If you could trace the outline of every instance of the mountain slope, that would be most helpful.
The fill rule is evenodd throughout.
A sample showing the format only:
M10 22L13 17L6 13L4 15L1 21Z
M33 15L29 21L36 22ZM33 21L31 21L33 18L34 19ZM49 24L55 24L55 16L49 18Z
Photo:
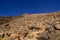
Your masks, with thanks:
M0 40L60 40L60 12L53 12L55 13L51 13L47 14L49 13L45 14L44 13L42 14L26 14L21 16L9 17L5 19L7 20L4 20L2 24L0 24ZM4 19L6 18L2 18ZM1 19L1 18L0 17L0 19ZM0 20L0 22L1 22L1 21Z

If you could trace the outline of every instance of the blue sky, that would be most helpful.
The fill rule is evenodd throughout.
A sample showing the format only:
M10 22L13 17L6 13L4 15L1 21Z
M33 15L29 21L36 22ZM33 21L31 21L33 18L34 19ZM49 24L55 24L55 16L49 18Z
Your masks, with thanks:
M0 16L12 16L21 15L27 13L31 14L34 13L40 13L51 12L60 11L60 0L0 0Z

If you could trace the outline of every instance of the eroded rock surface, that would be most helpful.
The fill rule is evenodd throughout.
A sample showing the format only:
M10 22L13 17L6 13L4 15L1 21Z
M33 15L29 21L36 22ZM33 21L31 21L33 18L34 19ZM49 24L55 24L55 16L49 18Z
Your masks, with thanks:
M60 40L60 12L53 12L55 13L45 14L30 14L19 16L14 17L10 17L7 19L8 18L3 18L3 23L1 24L0 25L0 40ZM1 23L2 21L2 20L0 21ZM1 18L0 17L0 19L1 19ZM5 19L5 20L4 21L4 19Z

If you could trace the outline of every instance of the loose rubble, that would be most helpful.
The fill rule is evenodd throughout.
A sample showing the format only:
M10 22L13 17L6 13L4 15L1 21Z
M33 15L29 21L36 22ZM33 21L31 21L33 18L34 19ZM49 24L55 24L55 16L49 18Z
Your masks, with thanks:
M13 17L15 16L11 17L7 17L9 18L4 17L0 17L0 40L60 40L60 12L53 12L55 13L41 14L28 14L20 16Z

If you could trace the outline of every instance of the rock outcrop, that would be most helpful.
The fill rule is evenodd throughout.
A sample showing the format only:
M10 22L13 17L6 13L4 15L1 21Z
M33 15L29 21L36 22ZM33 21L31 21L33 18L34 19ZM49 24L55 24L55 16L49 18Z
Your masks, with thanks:
M60 40L60 12L52 12L54 13L40 14L30 14L19 16L11 17L5 18L7 17L0 17L0 40Z

